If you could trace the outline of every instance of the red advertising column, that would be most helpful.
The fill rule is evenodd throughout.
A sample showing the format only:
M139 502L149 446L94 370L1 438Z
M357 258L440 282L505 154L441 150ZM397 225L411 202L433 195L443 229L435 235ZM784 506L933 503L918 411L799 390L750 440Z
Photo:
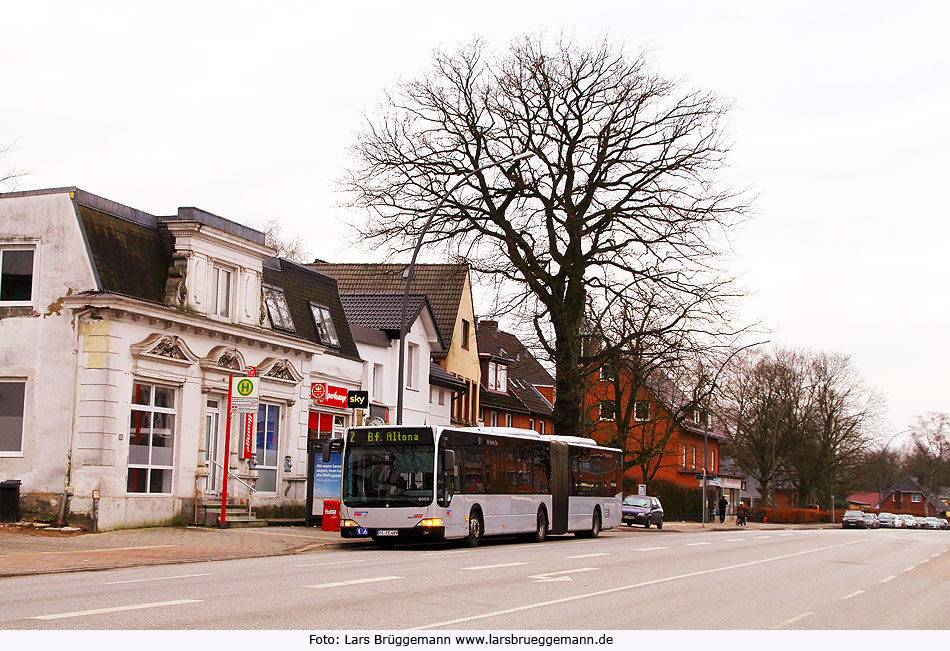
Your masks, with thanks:
M254 413L246 413L244 417L243 439L242 444L241 459L248 459L252 458ZM248 366L247 377L256 377L256 366Z

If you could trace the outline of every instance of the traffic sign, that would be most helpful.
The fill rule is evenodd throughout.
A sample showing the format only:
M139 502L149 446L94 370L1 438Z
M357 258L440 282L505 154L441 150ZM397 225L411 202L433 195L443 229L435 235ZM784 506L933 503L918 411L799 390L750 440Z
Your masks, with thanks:
M250 413L258 411L259 397L259 378L255 377L232 376L231 380L232 384L231 411Z

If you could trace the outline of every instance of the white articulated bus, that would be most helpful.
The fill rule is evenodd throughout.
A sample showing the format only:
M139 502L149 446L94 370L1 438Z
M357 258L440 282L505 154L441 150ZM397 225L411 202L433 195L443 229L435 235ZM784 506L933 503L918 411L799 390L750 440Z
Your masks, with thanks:
M622 460L620 449L601 447L589 438L540 435L534 431L508 428L475 428L384 426L349 428L344 441L335 438L324 446L324 459L343 444L341 531L343 537L370 537L382 546L418 540L464 539L474 548L484 536L518 534L539 543L550 533L596 537L603 530L621 524Z

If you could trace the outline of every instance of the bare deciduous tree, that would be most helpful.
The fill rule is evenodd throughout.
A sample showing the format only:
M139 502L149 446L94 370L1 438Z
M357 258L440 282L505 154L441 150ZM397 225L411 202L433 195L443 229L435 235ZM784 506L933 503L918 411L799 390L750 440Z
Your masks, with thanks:
M942 471L950 460L950 417L947 413L930 412L918 417L911 429L914 454L927 471L925 477L931 489L937 492L941 487L941 482L946 478Z
M276 249L279 257L301 264L309 262L311 258L305 248L300 237L285 234L280 223L277 219L271 219L262 227L265 235L265 244Z
M4 188L8 190L15 190L17 186L19 179L26 175L26 171L15 166L11 166L4 168L0 168L0 188ZM2 159L10 153L14 147L13 143L12 144L0 145L0 159Z
M710 93L686 90L652 72L643 57L630 58L605 42L586 48L564 40L548 48L541 38L528 36L494 56L479 41L452 53L437 52L428 75L399 85L376 114L368 118L355 146L357 163L345 182L357 205L371 212L363 237L408 252L432 216L426 238L450 255L469 261L474 271L499 277L517 296L509 305L531 318L541 347L554 363L556 374L555 432L572 433L581 429L585 360L581 353L589 300L593 297L600 315L626 310L632 296L655 295L682 313L731 293L719 267L723 236L746 208L739 194L718 188L715 179L727 149L720 126L725 104ZM529 151L531 158L472 174L432 213L448 190L474 169ZM637 333L629 333L613 344L623 349Z

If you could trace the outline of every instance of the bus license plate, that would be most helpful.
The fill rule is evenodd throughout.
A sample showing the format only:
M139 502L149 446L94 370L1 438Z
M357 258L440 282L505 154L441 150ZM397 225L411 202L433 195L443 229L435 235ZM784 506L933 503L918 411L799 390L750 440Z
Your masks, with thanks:
M379 536L398 536L398 530L377 530L376 535Z
M368 529L364 528L357 528L356 533L357 536L367 536L368 534Z

